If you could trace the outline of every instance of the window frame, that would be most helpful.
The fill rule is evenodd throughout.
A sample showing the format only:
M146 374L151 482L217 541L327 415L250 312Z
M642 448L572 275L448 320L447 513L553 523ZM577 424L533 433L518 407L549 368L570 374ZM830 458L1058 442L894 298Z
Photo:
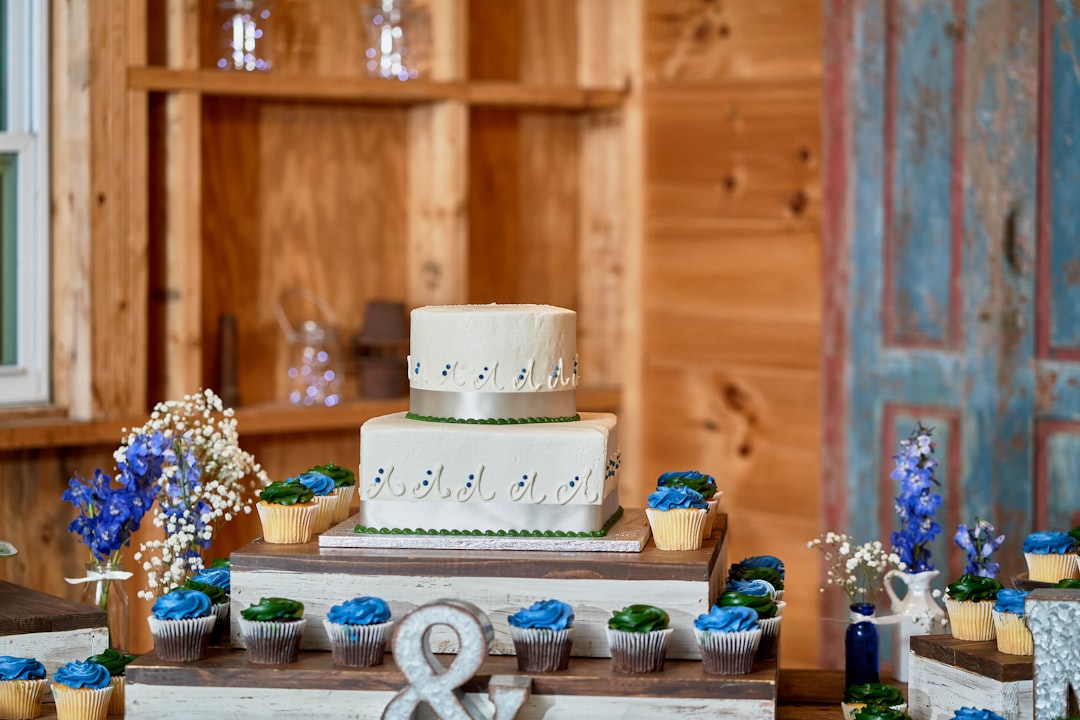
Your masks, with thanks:
M2 79L8 89L6 130L0 131L0 153L16 155L15 183L16 323L16 357L14 365L0 365L0 407L47 404L51 396L50 339L50 251L48 173L48 3L37 0L6 0L0 7L5 14L6 77Z

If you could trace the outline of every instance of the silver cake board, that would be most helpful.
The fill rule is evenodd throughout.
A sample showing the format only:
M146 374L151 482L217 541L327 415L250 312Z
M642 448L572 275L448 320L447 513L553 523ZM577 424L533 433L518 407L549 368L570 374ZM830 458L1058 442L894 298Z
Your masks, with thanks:
M640 552L649 540L651 532L644 509L626 509L621 517L603 537L524 537L502 536L426 535L358 533L354 529L359 522L359 513L322 533L318 538L319 548L350 548L496 550L544 551L553 552Z

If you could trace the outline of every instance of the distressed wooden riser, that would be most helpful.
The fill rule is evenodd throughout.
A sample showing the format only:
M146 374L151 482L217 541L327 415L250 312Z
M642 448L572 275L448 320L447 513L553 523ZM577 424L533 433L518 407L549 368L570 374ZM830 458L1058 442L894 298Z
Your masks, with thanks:
M158 662L153 654L140 658L128 668L126 717L130 720L189 720L194 717L272 718L276 720L306 720L312 716L356 719L379 719L388 702L406 682L389 655L384 666L362 669L333 667L329 652L302 653L296 664L271 668L247 664L242 651L213 651L206 661L191 664ZM697 661L669 661L662 672L645 675L621 675L612 673L608 659L573 659L567 671L532 675L530 698L516 716L520 720L596 720L600 718L732 718L764 720L774 719L777 696L777 663L757 663L751 675L724 677L705 675ZM492 708L485 692L491 675L518 674L513 658L492 657L463 690L490 712Z
M983 642L958 641L947 635L913 637L908 690L909 705L908 712L914 720L949 720L959 707L985 708L1009 720L1032 720L1034 713L1034 701L1031 658L997 653L995 641Z
M0 636L0 655L9 655L17 657L32 657L42 662L50 678L58 667L72 660L83 660L92 655L104 652L108 645L108 630L105 626L97 628L85 628L63 631L30 633L18 635Z
M389 603L393 618L400 618L424 603L446 598L470 600L488 614L494 625L496 637L491 652L497 655L514 654L507 617L538 600L554 598L572 605L575 613L573 652L574 657L609 657L605 628L613 612L633 603L649 603L668 611L674 631L669 641L668 658L696 660L700 656L691 624L698 615L707 612L723 586L727 565L725 541L726 522L720 520L708 546L693 552L662 552L650 542L641 553L560 553L496 551L320 549L316 542L301 546L269 546L256 542L232 554L232 645L243 648L238 619L241 610L265 597L287 597L303 601L308 621L300 648L307 650L330 650L322 622L330 607L358 595L377 595ZM436 652L456 652L458 642L453 632L439 628L431 633Z

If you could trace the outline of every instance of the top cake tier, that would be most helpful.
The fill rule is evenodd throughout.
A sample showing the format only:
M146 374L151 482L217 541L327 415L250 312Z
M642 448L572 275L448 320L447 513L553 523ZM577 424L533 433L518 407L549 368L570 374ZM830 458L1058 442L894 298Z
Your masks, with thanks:
M510 421L528 422L576 420L576 389L578 382L576 347L576 312L546 305L489 305L424 306L412 311L408 371L410 383L410 416L415 418L481 422Z

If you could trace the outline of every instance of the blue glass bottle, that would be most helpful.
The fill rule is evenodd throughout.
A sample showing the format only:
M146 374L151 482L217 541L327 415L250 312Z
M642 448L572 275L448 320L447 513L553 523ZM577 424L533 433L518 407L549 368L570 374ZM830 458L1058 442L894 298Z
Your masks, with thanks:
M845 674L846 686L880 681L879 674L879 638L877 628L872 619L875 611L874 604L862 602L850 605L851 620L846 632L845 641Z

